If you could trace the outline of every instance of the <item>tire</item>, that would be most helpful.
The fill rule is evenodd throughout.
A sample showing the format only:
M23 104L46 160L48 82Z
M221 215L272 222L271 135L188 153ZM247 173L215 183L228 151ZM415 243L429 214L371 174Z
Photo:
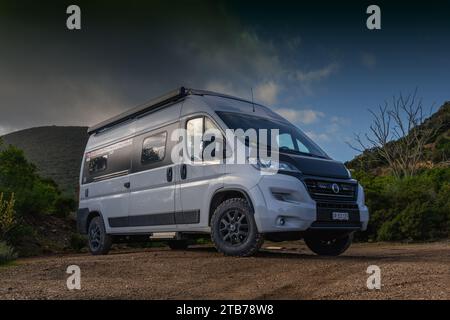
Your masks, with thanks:
M112 245L112 237L106 233L106 232L103 220L101 217L97 216L92 219L89 224L88 231L88 245L90 252L94 255L107 255Z
M264 240L262 235L258 232L251 207L245 199L239 198L231 198L221 203L216 209L212 217L211 224L211 238L217 250L222 253L229 256L249 256L253 255L259 250L262 245Z
M337 256L341 254L347 250L350 246L352 242L353 238L353 232L348 234L342 235L335 235L332 237L324 235L320 236L321 235L316 234L305 236L304 240L309 249L315 253L319 255L326 256Z
M188 241L184 240L173 240L168 242L168 246L173 250L184 250L188 248Z

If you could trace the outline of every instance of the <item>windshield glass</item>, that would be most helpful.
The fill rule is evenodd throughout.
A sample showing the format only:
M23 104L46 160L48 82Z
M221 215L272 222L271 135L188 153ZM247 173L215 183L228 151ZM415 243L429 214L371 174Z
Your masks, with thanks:
M327 154L299 129L293 125L288 123L246 114L230 112L225 112L217 111L218 116L222 119L229 128L234 130L241 129L245 131L249 129L254 129L257 131L260 129L267 129L269 138L271 129L279 129L278 143L280 152L293 153L297 154L324 158L328 158Z

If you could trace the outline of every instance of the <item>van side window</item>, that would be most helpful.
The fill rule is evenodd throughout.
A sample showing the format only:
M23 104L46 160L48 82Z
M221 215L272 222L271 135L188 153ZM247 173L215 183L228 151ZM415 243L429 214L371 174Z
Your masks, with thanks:
M213 121L207 117L202 116L188 120L186 125L187 133L187 147L188 155L192 161L206 161L216 157L216 146L218 146L221 151L223 148L223 144L224 138L220 132L220 131ZM212 148L207 146L213 143L215 144Z
M203 117L197 117L199 118L190 119L187 123L186 127L187 131L187 148L188 154L192 161L197 161L202 160L202 152L203 148L202 147L203 125Z
M89 183L127 174L131 166L130 153L132 150L132 139L128 139L119 141L103 147L90 151L85 154L85 162L83 166L83 183Z
M143 164L149 164L163 160L165 156L166 143L167 133L163 132L158 134L148 137L144 139L142 147L141 162Z
M99 172L103 171L107 169L107 161L108 157L107 155L103 155L92 159L89 161L89 172L90 174Z

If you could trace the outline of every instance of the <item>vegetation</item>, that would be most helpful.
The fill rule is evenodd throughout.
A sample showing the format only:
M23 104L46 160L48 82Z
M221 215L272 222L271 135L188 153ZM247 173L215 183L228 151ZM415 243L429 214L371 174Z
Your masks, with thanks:
M353 175L365 187L366 203L370 212L370 220L368 230L358 236L363 240L385 241L398 240L430 240L448 238L450 231L450 102L446 102L435 114L428 118L424 118L421 100L414 94L405 98L402 96L394 97L391 104L387 103L376 112L372 112L373 120L368 132L363 137L356 135L356 142L362 149L362 154L345 165L354 170Z
M366 203L370 211L370 220L368 230L358 236L363 240L385 241L402 240L435 240L449 237L450 233L450 168L443 168L425 169L413 177L398 179L390 175L379 176L361 171L354 172L354 177L358 179L365 189Z
M76 193L78 182L80 166L85 146L88 140L87 127L78 127L47 126L27 129L11 133L2 137L5 145L12 145L23 151L26 158L29 162L36 166L37 172L41 177L47 178L56 182L62 194L68 197L76 198Z
M14 260L17 258L17 255L12 247L6 244L6 242L0 242L0 265L5 264Z
M414 171L425 168L429 168L438 165L448 165L450 162L450 102L446 102L432 115L426 119L421 118L422 124L416 126L414 130L414 134L418 134L424 129L428 134L433 133L426 141L422 140L421 152L419 154L420 157L414 163ZM400 142L391 134L385 144L374 145L364 140L367 134L372 140L376 139L369 128L369 132L362 135L358 133L355 138L355 142L351 146L361 152L361 154L345 164L350 168L363 171L369 171L374 174L392 174L395 176L401 176L401 170L398 175L393 173L388 161L382 155L383 151L378 146L385 145L386 152L391 153L402 148L406 142L403 139L403 146L397 146ZM390 123L389 132L392 133L396 126ZM373 128L378 127L376 117L374 117ZM396 157L392 156L393 165L395 166ZM386 121L386 114L391 111L386 110L383 114ZM380 112L374 114L380 118ZM407 136L407 141L414 140ZM403 116L399 119L406 119ZM411 164L409 161L404 163Z
M52 216L67 217L69 213L75 210L76 201L72 198L69 198L62 194L58 187L52 180L43 178L38 174L35 166L28 161L22 151L11 145L7 146L0 144L0 240L3 244L1 249L5 252L5 256L12 257L15 255L9 254L14 247L20 255L26 255L33 254L33 250L30 250L30 246L42 247L42 243L37 240L38 231L36 221L42 224L46 220L46 216Z
M4 200L4 196L3 193L0 193L0 265L16 259L16 254L12 248L4 241L8 233L16 224L14 206L14 194L12 194L9 200Z

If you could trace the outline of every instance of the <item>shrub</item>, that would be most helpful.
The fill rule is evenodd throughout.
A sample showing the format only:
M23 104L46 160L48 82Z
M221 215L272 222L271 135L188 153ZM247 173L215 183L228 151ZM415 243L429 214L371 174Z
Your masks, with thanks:
M77 200L76 202L73 198L63 197L58 197L55 202L53 210L55 215L62 217L67 217L70 213L75 211L77 207Z
M0 240L4 240L7 234L14 226L16 222L15 216L14 205L15 201L14 197L14 193L12 193L9 200L4 200L4 194L0 192Z
M8 246L5 242L0 242L0 265L3 264L5 264L16 259L18 257L17 256L12 247Z
M370 211L370 220L368 230L359 235L359 239L368 239L388 241L397 240L430 240L450 237L450 168L436 168L422 171L418 175L401 179L397 179L387 176L373 176L363 172L356 172L355 176L365 188L366 198L366 203Z
M72 233L70 239L69 244L71 249L77 252L79 252L87 245L87 241L86 237L81 235L77 233Z
M0 150L0 192L11 193L15 193L15 210L19 216L32 215L53 212L56 201L60 197L60 192L54 182L50 180L41 178L37 173L36 167L27 161L22 151L13 146L9 146Z

